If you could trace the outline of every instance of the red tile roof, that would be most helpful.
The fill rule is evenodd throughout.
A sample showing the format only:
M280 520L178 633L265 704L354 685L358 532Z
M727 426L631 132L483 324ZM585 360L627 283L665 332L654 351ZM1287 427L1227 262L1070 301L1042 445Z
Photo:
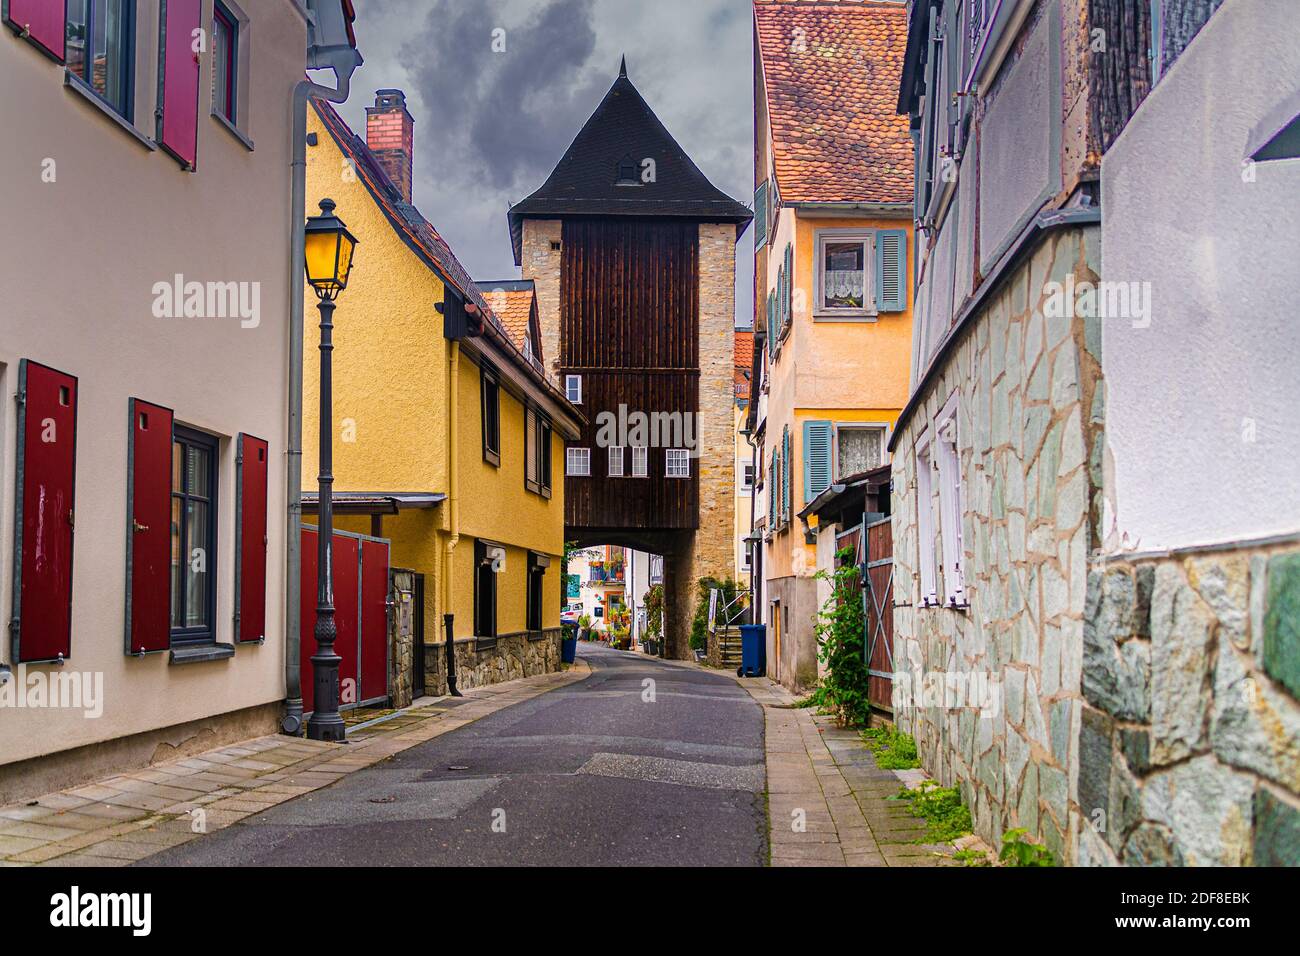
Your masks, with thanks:
M750 377L753 355L753 330L738 330L734 334L734 372L735 400L748 400L750 392Z
M908 132L908 118L895 112L907 37L907 9L904 4L884 2L800 2L796 0L754 0L754 17L765 81L775 169L781 200L788 202L854 202L905 203L913 199L913 147Z

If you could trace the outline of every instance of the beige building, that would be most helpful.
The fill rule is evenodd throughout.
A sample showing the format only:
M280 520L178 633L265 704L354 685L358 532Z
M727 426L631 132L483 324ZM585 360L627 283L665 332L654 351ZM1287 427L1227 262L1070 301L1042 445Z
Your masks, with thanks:
M301 267L292 257L290 105L309 59L309 10L292 0L266 0L246 8L204 0L196 18L156 1L74 3L7 3L8 28L0 33L0 111L7 119L0 178L4 184L6 305L0 316L0 392L10 396L0 421L0 614L11 630L0 659L0 803L97 775L276 729L285 692L286 506L291 282ZM310 13L343 32L346 0L312 0ZM81 40L108 30L107 52L90 53ZM212 41L197 58L189 53L194 29Z

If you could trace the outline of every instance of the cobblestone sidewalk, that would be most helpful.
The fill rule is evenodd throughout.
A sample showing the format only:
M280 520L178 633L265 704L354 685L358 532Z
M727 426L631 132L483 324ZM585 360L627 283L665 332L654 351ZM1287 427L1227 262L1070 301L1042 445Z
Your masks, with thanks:
M796 697L764 677L737 680L764 709L769 802L769 832L772 866L953 866L954 845L917 843L925 834L926 824L912 815L906 803L887 799L897 795L902 785L915 786L924 776L923 772L882 770L855 730L839 728L831 718L818 716L810 709L793 707Z
M468 690L463 698L440 698L430 703L356 722L357 713L351 714L347 745L270 735L51 794L27 802L0 807L0 865L121 866L233 824L246 817L330 784L353 772L498 711L590 676L590 666L580 661L565 671Z

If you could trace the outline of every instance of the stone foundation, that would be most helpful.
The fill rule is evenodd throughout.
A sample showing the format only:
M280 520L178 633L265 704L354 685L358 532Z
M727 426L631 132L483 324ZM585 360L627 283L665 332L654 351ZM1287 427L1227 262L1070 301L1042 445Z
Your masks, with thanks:
M561 628L555 628L537 632L522 632L499 636L491 643L475 638L457 639L454 643L457 688L461 691L525 677L555 672L560 669L560 650ZM426 695L442 696L448 693L446 666L446 641L424 645Z
M1083 643L1083 707L1080 741L1078 863L1096 865L1295 865L1300 862L1300 546L1290 545L1098 562L1089 576Z

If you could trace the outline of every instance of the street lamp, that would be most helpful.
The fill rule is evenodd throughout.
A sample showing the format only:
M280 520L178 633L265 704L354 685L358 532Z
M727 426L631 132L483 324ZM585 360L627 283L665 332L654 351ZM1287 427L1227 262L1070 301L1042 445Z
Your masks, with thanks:
M314 688L314 707L307 728L307 737L317 740L340 741L345 740L345 726L340 714L339 657L333 652L337 635L332 583L332 543L333 521L332 494L332 319L337 295L346 288L357 241L333 212L336 203L327 198L320 201L320 215L308 217L305 229L304 257L307 280L317 294L320 317L320 406L317 615L314 632L316 652L312 657Z

